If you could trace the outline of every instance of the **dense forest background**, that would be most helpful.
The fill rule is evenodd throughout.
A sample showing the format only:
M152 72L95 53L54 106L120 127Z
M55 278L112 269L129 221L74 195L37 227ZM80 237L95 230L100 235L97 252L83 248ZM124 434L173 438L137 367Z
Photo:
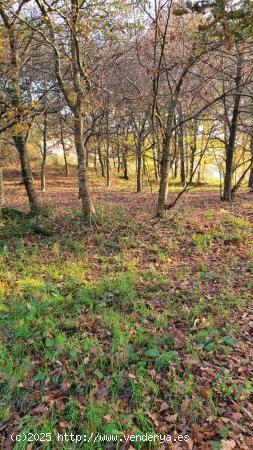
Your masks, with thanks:
M185 191L192 185L212 182L219 185L221 200L230 202L240 187L248 185L251 190L253 181L252 154L253 150L252 117L252 14L250 2L158 2L93 2L47 3L39 2L1 3L1 165L18 155L23 179L30 205L33 210L39 209L39 200L33 184L31 160L40 165L41 191L46 191L46 166L50 155L61 156L68 177L68 164L73 158L77 165L79 193L84 213L90 214L96 210L90 193L87 168L92 167L94 171L106 179L106 185L110 187L112 170L126 180L136 172L136 191L141 193L145 179L151 188L158 186L157 214L162 217L168 207L168 181L182 185Z

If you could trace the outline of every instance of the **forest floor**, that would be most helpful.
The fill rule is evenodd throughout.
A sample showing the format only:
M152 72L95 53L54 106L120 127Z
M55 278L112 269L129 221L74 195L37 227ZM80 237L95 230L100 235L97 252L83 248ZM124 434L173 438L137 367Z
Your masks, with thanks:
M46 194L40 194L49 207L46 214L36 217L12 213L1 220L0 237L0 448L20 450L43 449L165 449L206 449L240 450L253 449L253 316L253 194L243 193L230 205L219 202L219 192L205 189L194 190L185 195L167 220L158 221L154 216L156 194L130 192L131 182L120 180L109 189L104 187L104 180L92 179L93 193L98 210L95 220L90 224L85 223L81 215L75 180L72 176L67 179L51 171ZM26 210L27 203L18 173L12 170L5 172L5 206ZM82 441L76 445L71 436L82 435ZM65 433L65 442L59 441ZM113 435L116 441L109 442Z

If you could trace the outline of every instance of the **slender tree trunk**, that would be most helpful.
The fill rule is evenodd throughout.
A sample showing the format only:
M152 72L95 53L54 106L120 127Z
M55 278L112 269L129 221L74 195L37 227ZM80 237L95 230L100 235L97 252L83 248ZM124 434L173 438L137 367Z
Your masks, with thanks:
M87 147L86 148L85 152L86 150L86 168L89 168L89 151Z
M44 116L43 133L43 140L42 153L41 172L41 191L44 192L45 192L46 188L46 179L45 174L46 168L47 148L47 115L45 112Z
M192 176L194 169L195 155L196 149L194 145L192 146L191 147L190 164L189 173L190 171L189 176L189 178L192 178Z
M1 214L1 210L3 206L4 200L4 196L3 179L3 170L1 166L0 167L0 212Z
M160 144L158 144L157 153L158 165L157 163L158 179L160 179L161 175L161 166L162 152L160 146Z
M64 169L65 177L68 177L69 175L69 167L66 153L65 146L64 147L63 151L64 159Z
M253 131L250 137L250 142L251 158L251 163L252 163L250 171L249 179L248 183L248 187L249 187L251 192L253 192Z
M199 186L201 183L201 171L202 167L200 166L202 166L200 162L198 170L197 183Z
M174 135L172 139L172 140L173 154L171 155L170 162L171 178L174 180L176 178L177 174L177 163L178 157L177 153L178 151L178 147L177 140L178 142L177 133L176 127L175 129ZM176 125L176 121L174 116L174 126Z
M78 175L79 193L82 203L82 207L83 213L89 215L89 216L95 212L88 185L87 178L86 165L85 156L85 152L83 140L83 123L81 114L79 111L75 113L75 127L74 132L76 152L77 152L78 166Z
M128 172L128 166L127 157L127 153L125 150L122 157L123 167L124 179L128 180L129 179Z
M175 108L175 105L172 105L168 114L167 122L166 127L166 132L163 141L162 155L161 162L160 182L158 198L157 211L157 217L164 217L166 214L165 207L167 203L168 191L169 172L170 154L170 145L172 137L173 131L172 131Z
M95 172L97 173L97 151L95 147L94 151L94 155L93 162Z
M153 161L154 169L155 179L158 180L159 178L158 172L157 161L157 155L155 149L153 149Z
M139 142L137 145L137 162L136 160L137 166L137 193L143 192L142 191L142 184L143 178L142 180L143 172L143 157L141 149L141 145Z
M252 165L251 162L250 164L245 170L239 178L239 179L232 189L231 192L231 198L233 199L235 195L239 189L245 177L250 169L251 169Z
M143 175L146 176L147 176L147 172L148 174L147 170L147 166L146 161L145 154L143 154ZM143 180L143 177L142 178Z
M194 177L192 176L194 171L195 162L195 158L197 150L197 135L198 125L198 121L196 118L194 122L193 133L193 143L191 146L190 165L190 171L189 178L192 179L192 183Z
M46 156L43 154L41 165L41 172L40 176L41 180L41 191L44 192L46 191L46 183L45 174L46 160Z
M120 153L119 147L117 147L117 172L120 173L121 164Z
M27 153L26 142L25 138L22 135L12 137L19 154L21 167L22 176L32 212L35 212L39 210L39 205L34 187L32 173Z
M178 173L178 159L176 156L174 164L174 179L177 179Z
M98 155L101 168L101 174L104 179L105 176L104 163L103 158L102 156L100 147L98 147Z
M186 180L190 179L189 178L189 171L190 173L189 165L189 161L190 157L189 159L190 151L191 151L190 148L189 143L186 148L185 157L185 164ZM187 135L186 137L188 137Z
M234 152L237 130L237 126L239 114L240 96L239 90L241 79L241 73L242 69L241 62L241 55L238 55L237 73L236 82L236 94L234 97L234 104L231 124L230 125L229 141L226 147L226 156L225 171L224 188L223 193L222 200L230 202L232 199L232 180L233 172Z
M232 199L232 185L233 167L234 153L234 149L236 133L236 124L233 119L230 134L229 142L226 149L226 156L225 173L224 186L222 200L230 202Z
M3 177L2 156L2 151L1 142L0 144L0 213L1 215L1 210L3 206L4 200L4 192L3 181Z
M184 141L184 129L182 123L179 127L178 134L178 141L180 160L180 175L181 183L184 187L186 183L185 163ZM179 118L179 122L182 122L183 118L182 110L181 109L181 105L179 105L179 115L178 113Z
M106 181L107 187L110 187L111 185L111 175L110 158L110 147L109 142L107 142L106 151Z
M61 140L62 149L63 149L64 162L65 176L68 177L69 175L69 169L68 162L67 158L66 149L64 138L63 129L62 118L60 121Z

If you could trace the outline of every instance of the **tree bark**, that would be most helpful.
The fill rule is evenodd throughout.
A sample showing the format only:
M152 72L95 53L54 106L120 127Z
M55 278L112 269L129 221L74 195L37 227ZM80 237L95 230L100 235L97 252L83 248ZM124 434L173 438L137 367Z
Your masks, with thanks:
M122 156L123 167L124 179L128 180L129 179L128 172L127 154L127 151L125 150Z
M107 187L110 187L111 185L111 175L110 158L110 147L109 142L107 142L106 149L106 181Z
M197 150L197 135L198 125L198 121L199 120L195 119L193 129L193 143L194 144L190 145L191 150L190 159L190 169L189 178L192 179L192 183L193 182L193 178L192 175L194 171L195 161L195 157Z
M157 156L156 151L157 150L153 149L153 161L154 171L155 179L158 180L159 178L158 172L157 161Z
M75 117L75 127L74 129L75 145L77 153L78 165L78 177L79 191L80 197L82 201L82 208L84 213L88 215L92 215L95 211L91 198L87 181L86 165L85 156L85 152L83 140L83 124L82 117L80 112L76 112Z
M170 154L170 145L173 132L173 122L175 110L175 103L170 108L167 119L166 130L165 135L163 141L162 155L160 167L160 182L158 198L157 211L157 217L164 217L166 214L165 207L167 203L168 191L169 172Z
M4 193L3 180L3 176L2 159L2 151L1 142L0 144L0 213L3 206L4 200Z
M86 146L86 168L89 168L89 150Z
M178 141L180 160L180 177L181 183L184 187L186 183L185 163L184 141L184 131L182 123L179 127L178 134ZM179 113L178 114L179 122L182 122L183 118L182 110L181 109L181 105L179 105L179 110L178 108Z
M97 151L95 147L94 151L93 164L95 172L97 173Z
M46 168L47 148L47 115L45 112L44 116L43 133L43 140L42 153L41 172L41 191L44 192L45 192L46 188L46 181L45 172Z
M104 162L102 157L101 150L98 146L98 152L99 160L101 168L101 174L104 179L105 177Z
M69 175L69 169L68 162L67 158L66 149L64 138L63 129L62 119L60 119L60 123L61 141L62 148L63 150L64 162L65 176L68 177Z
M234 105L233 109L232 120L229 129L230 133L229 134L229 141L226 147L225 177L224 182L224 186L222 200L229 202L232 200L232 178L233 172L234 152L237 130L237 126L239 114L240 98L239 87L240 87L242 67L241 62L241 55L238 55L237 71L236 82L236 93L234 96Z
M3 170L1 166L0 167L0 213L3 206L4 201L4 197L3 180Z
M46 191L46 184L45 173L46 159L44 155L43 155L42 159L41 168L41 172L40 176L41 180L41 191L44 192Z
M37 212L39 209L39 205L34 187L32 173L27 153L26 142L25 138L22 135L12 137L19 154L20 159L21 169L23 179L26 191L28 196L29 202L32 212Z
M121 163L120 154L120 150L118 145L117 150L117 172L120 173Z
M78 163L78 174L79 194L82 201L82 209L84 214L89 216L95 212L92 200L90 195L87 176L85 152L83 138L83 127L84 101L91 89L91 84L88 75L83 66L82 51L78 36L79 24L79 14L80 6L78 0L71 0L70 23L67 18L64 23L70 33L70 38L69 42L71 49L71 64L72 86L69 88L69 82L65 82L63 74L62 66L65 56L58 44L56 37L56 29L58 25L51 13L50 8L43 2L38 1L37 3L42 13L45 23L49 30L50 40L53 45L55 74L60 88L65 98L66 102L72 113L74 118L74 131L75 145Z
M143 173L143 157L140 144L138 144L137 149L137 193L143 192L142 191L142 181Z
M250 169L250 173L249 177L248 186L251 192L253 192L253 131L250 137L250 142L251 158L251 164L252 164Z
M239 189L242 183L242 182L250 169L251 169L252 165L252 163L250 163L250 164L242 174L239 179L234 186L231 191L231 198L233 199L235 195Z
M12 91L11 98L11 104L15 112L22 110L24 107L22 96L22 78L20 62L20 53L19 55L20 46L18 42L18 35L15 28L15 22L8 16L5 3L1 1L0 4L0 13L8 36L10 55L10 65L11 69L10 74L11 87ZM25 186L32 212L38 212L39 206L35 190L33 184L32 174L27 153L26 142L27 136L21 135L13 136L13 140L19 154L23 181ZM18 119L17 124L23 125Z

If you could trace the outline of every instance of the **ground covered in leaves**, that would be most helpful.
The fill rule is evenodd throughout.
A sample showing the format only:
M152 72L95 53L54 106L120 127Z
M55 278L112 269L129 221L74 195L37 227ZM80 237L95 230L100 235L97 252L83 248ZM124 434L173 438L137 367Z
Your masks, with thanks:
M73 178L66 179L52 173L45 200L49 206L39 217L27 217L23 187L10 171L6 178L6 205L21 209L20 215L6 209L1 220L0 244L0 446L4 449L126 449L245 449L253 449L253 347L253 308L252 303L253 281L253 194L244 194L231 205L220 204L218 193L202 189L185 195L166 221L157 221L153 214L157 194L134 194L121 179L112 189L102 188L103 180L93 180L98 213L89 225L83 220ZM131 441L125 437L156 434L172 436L172 443ZM72 433L92 437L89 443L57 442L57 436ZM101 441L105 436L118 436L114 442ZM25 441L12 441L13 436L22 433ZM178 440L177 435L190 437L185 441Z

